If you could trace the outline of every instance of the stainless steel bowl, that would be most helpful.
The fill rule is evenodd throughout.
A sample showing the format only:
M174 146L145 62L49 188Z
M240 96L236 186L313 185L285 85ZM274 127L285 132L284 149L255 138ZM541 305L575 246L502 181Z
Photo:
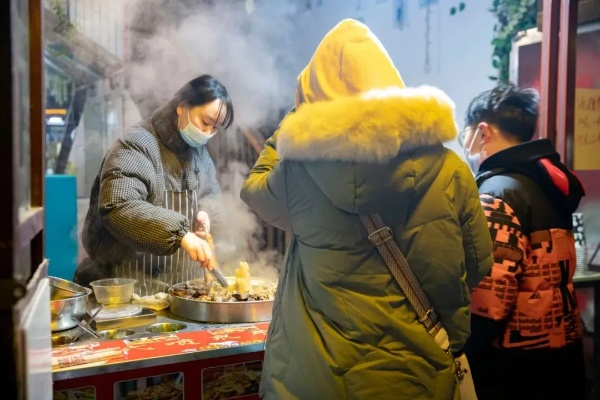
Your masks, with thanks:
M88 297L92 293L91 289L81 286L66 280L54 277L49 277L51 288L51 299L50 303L51 315L51 331L54 332L70 329L77 326L77 321L82 319L86 313Z

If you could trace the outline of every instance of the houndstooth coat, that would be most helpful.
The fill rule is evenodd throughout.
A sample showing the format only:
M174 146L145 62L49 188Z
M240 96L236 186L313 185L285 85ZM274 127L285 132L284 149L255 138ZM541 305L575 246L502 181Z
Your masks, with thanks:
M221 190L216 178L216 168L205 146L195 149L187 145L180 136L177 126L177 116L172 106L166 105L158 110L149 118L130 128L126 134L115 142L106 155L92 188L89 208L84 225L82 239L83 245L89 256L78 266L74 281L86 285L93 280L111 276L113 266L135 258L140 253L151 253L155 255L170 255L180 247L181 238L190 230L189 220L180 213L166 209L161 206L165 191L179 191L197 189L199 210L206 210L211 219L211 227L217 227L223 214L220 208L221 200Z

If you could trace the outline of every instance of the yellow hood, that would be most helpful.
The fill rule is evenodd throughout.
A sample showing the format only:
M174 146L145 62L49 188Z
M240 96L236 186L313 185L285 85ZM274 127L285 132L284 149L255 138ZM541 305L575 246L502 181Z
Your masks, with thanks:
M454 103L443 91L432 87L406 88L390 57L374 34L362 23L348 19L342 21L328 33L320 43L308 65L298 77L296 96L296 111L286 116L280 126L277 142L277 152L282 159L308 160L330 160L385 163L403 151L425 146L435 146L456 138L458 131L454 116Z
M302 71L297 80L296 99L296 107L305 103L332 100L342 97L351 96L374 89L381 89L389 87L404 87L403 81L387 52L379 40L364 24L352 19L345 19L335 26L321 41L307 67Z

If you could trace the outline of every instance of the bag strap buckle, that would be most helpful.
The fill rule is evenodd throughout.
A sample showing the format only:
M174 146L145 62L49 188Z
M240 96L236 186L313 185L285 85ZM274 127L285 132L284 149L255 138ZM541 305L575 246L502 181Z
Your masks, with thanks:
M393 239L393 235L392 230L387 226L385 226L375 230L368 235L368 239L375 248Z

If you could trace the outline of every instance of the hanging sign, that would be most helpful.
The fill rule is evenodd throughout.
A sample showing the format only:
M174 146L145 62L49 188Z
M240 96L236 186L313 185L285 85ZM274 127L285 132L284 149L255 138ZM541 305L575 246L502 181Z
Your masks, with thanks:
M576 88L575 100L574 143L574 170L600 170L600 89L590 89Z

